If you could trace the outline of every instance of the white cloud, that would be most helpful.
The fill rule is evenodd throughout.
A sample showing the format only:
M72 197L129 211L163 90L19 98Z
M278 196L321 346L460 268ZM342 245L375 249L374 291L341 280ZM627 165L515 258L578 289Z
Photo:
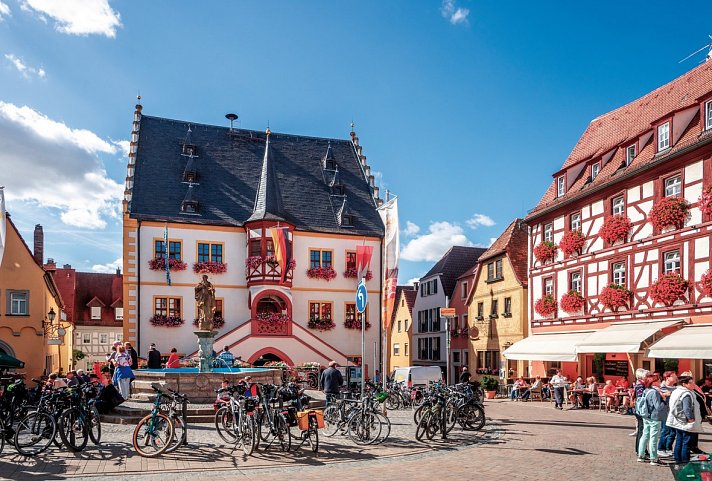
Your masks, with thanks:
M127 157L130 151L130 142L127 140L113 141L112 139L112 144L116 145L121 151L123 157Z
M1 1L0 2L0 21L2 21L4 16L10 16L10 11L9 6L5 3Z
M495 225L495 221L487 215L475 213L470 219L465 222L473 229L475 229L480 226L491 227Z
M489 242L488 247L492 246L492 244L498 239L495 237L491 237L489 240Z
M117 148L90 131L81 129L72 129L63 123L55 121L26 106L21 107L0 101L0 159L3 176L11 182L5 184L7 201L20 201L59 210L61 221L68 225L93 229L106 228L106 218L120 219L120 201L124 187L108 176L97 153L116 153Z
M454 25L461 24L468 24L468 17L470 13L470 9L459 7L456 4L456 0L442 0L441 7L440 11L443 17L449 20L450 23Z
M99 273L115 273L117 269L121 269L123 265L123 258L119 258L112 262L105 264L96 264L91 267L91 271Z
M417 236L405 245L401 252L401 258L408 261L438 261L446 251L454 245L469 246L475 245L465 236L463 228L460 225L443 221L444 222L435 222L430 225L428 229L428 233Z
M86 36L92 34L103 35L110 38L115 38L117 28L122 26L119 13L113 10L107 0L22 0L21 6L23 10L35 13L41 20L46 21L46 16L55 20L55 27L57 31L72 35Z
M4 56L25 78L29 78L35 76L42 78L46 77L46 71L42 68L35 68L27 66L20 57L18 57L13 54L5 54Z
M406 280L406 285L410 285L411 286L415 284L417 282L419 282L420 278L421 277L416 277L412 278L407 281Z
M419 232L420 231L420 227L416 224L410 221L406 221L406 227L403 232L407 236L413 236Z

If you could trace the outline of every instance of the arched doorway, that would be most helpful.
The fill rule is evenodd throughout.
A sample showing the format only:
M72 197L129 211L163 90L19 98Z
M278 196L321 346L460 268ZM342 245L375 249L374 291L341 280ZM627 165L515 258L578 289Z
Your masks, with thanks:
M276 361L274 362L285 361L278 356L272 353L267 353L262 355L258 358L252 363L254 366L259 367L264 366L267 362L271 362Z
M269 347L260 350L251 355L248 362L254 366L263 366L267 363L273 361L286 363L289 367L293 365L292 360L285 353L275 348Z
M16 357L15 354L14 350L6 343L2 341L0 341L0 353L5 354L12 357Z

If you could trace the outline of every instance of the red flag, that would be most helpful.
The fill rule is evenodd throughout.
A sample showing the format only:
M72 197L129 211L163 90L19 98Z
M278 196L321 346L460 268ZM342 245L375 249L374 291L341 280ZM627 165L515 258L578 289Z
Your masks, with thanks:
M364 277L365 278L370 268L370 264L373 252L373 246L368 246L363 245L357 246L356 255L356 261L357 277L359 283Z
M288 271L288 266L291 259L291 253L289 248L288 229L286 228L272 228L272 235L275 252L275 256L281 268L280 284L284 284L286 280Z

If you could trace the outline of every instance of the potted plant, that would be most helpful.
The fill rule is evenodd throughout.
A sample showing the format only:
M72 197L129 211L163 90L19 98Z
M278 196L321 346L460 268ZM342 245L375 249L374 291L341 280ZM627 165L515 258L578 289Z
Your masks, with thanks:
M654 205L648 215L650 221L655 229L662 230L669 227L682 228L689 215L690 205L684 198L678 197L666 197Z
M585 299L579 291L572 290L562 296L560 304L561 309L565 312L569 314L573 314L581 312L583 308L585 303Z
M611 245L618 241L627 242L628 237L632 229L632 223L628 217L624 215L614 215L607 218L600 229L598 235L609 245Z
M582 232L576 230L572 230L565 233L559 245L565 257L569 257L575 254L580 254L585 244L585 237Z
M701 291L705 296L712 297L712 270L707 270L703 275L700 281L700 285Z
M649 290L649 294L651 298L655 303L662 304L666 306L672 306L674 302L683 297L689 287L689 282L676 273L670 273L662 276L652 284Z
M534 307L535 308L535 312L544 317L548 317L555 314L557 311L557 302L552 294L548 294L543 297L537 300Z
M607 308L614 312L616 312L621 307L627 306L632 294L632 292L623 286L613 283L608 286L603 288L599 296L599 301Z
M549 241L544 241L539 244L533 248L533 253L536 258L540 263L544 264L555 259L558 247L553 242Z
M487 399L494 399L497 393L499 385L499 380L492 376L484 376L481 381L482 386L484 390Z
M712 184L709 184L703 191L698 201L698 206L701 212L709 217L712 217Z

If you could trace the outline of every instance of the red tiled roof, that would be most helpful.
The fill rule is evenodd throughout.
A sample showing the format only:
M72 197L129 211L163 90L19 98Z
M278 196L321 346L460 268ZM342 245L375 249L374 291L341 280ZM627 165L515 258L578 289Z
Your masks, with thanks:
M515 219L495 241L480 257L479 261L482 263L494 257L505 254L507 255L517 278L522 286L527 286L527 261L528 237L526 225L521 219Z
M561 169L575 174L577 164L591 160L595 161L607 156L613 152L611 159L602 168L597 178L590 182L590 167L579 174L573 185L567 185L566 195L557 198L555 179L550 185L538 204L528 215L527 219L546 209L554 207L595 187L614 183L625 173L634 172L697 142L702 136L699 126L699 111L689 122L684 132L678 133L680 137L664 155L657 155L653 142L654 136L648 136L653 129L653 123L689 108L694 108L701 98L712 92L712 62L705 62L680 77L634 101L597 118L590 123ZM625 158L625 146L640 140L646 140L645 145L639 145L639 151L630 166L622 168ZM676 130L676 123L683 125L686 119L673 123L672 129ZM670 136L673 141L677 132L673 131Z
M118 300L122 300L122 276L118 274L112 274L77 272L72 269L63 269L56 269L55 278L58 279L61 291L68 298L73 297L74 303L67 310L73 321L80 325L100 325L113 327L122 326L122 321L116 321L114 311L111 307ZM91 320L91 309L86 305L96 298L107 307L102 307L102 318L98 320ZM74 278L74 283L68 280Z

